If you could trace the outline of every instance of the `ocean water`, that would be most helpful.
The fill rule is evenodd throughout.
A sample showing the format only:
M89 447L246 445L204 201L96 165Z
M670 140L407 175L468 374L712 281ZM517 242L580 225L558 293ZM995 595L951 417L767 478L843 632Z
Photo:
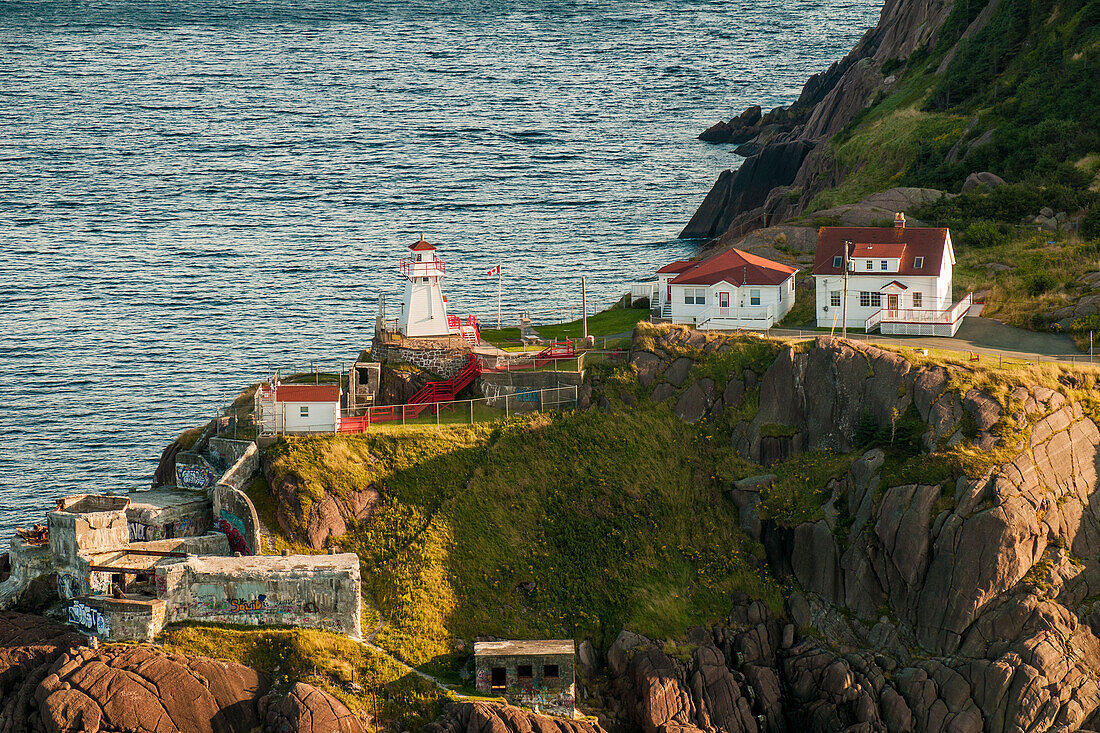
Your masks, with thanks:
M181 431L208 419L221 401L280 366L340 366L368 344L380 295L400 298L398 260L420 233L437 245L449 268L445 288L454 312L494 317L497 285L484 271L502 263L504 312L533 311L546 320L579 306L579 275L587 274L590 307L604 306L664 262L686 254L691 244L674 239L721 170L740 164L730 147L707 146L694 138L704 128L756 102L767 108L794 100L805 78L843 55L876 19L880 4L853 0L529 0L501 1L109 0L0 2L0 540L15 526L39 520L55 498L72 492L119 491L148 487L160 450Z

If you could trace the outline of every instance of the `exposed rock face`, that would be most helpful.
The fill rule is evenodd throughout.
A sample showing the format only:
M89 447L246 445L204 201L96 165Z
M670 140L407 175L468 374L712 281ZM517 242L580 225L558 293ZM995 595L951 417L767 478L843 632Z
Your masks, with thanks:
M425 733L603 733L603 729L597 723L544 716L518 707L480 702L459 702L448 705L440 719L424 728Z
M868 106L880 90L891 88L894 78L883 78L882 65L888 60L908 57L916 48L935 46L939 30L953 5L952 0L890 0L884 5L877 26L867 31L850 53L826 71L809 78L798 100L787 109L778 108L763 116L754 128L759 130L755 138L744 138L753 128L743 124L721 123L705 133L708 139L744 142L743 150L752 153L737 172L724 171L680 236L687 237L741 236L756 228L777 224L801 212L817 193L840 182L847 173L836 169L821 149L821 143L846 127L862 109Z
M427 373L415 368L409 367L393 366L388 364L383 366L379 393L375 403L381 405L405 404L432 379Z
M318 501L310 502L303 511L300 488L294 477L278 475L266 455L262 461L262 469L274 495L278 499L276 517L281 529L287 536L307 544L314 549L324 549L331 539L342 536L349 531L349 523L366 521L372 514L379 500L379 494L374 488L366 487L358 491L350 491L340 497L327 493Z
M286 695L267 694L268 682L259 672L244 665L201 657L174 655L147 646L119 645L96 649L81 646L85 638L69 628L32 614L0 613L0 732L13 733L148 731L155 733L234 733L252 731L267 733L362 733L362 723L331 695L303 683L296 684Z
M265 730L281 733L310 733L323 731L327 733L366 733L363 724L345 705L331 695L308 684L298 682L284 695L268 694L259 700L260 715L265 724Z

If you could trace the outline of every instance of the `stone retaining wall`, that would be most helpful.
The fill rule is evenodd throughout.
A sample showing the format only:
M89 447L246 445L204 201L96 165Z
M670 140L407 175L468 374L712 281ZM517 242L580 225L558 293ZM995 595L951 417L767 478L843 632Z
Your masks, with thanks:
M457 347L453 348L429 349L406 346L397 343L391 344L376 344L372 350L372 357L382 362L402 362L410 364L438 375L444 379L448 379L458 373L465 365L469 359L470 349Z

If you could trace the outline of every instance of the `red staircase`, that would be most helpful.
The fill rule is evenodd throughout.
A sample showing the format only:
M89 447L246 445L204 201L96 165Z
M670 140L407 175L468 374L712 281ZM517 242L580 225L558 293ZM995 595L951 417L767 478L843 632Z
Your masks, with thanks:
M474 346L480 345L480 334L478 325L476 319L472 314L463 319L455 315L448 315L448 320L449 330L460 335L469 343Z
M364 432L371 423L415 419L424 411L436 403L453 403L458 393L473 382L481 373L480 360L471 353L469 360L463 368L448 380L429 383L412 397L409 402L403 405L389 405L368 408L367 413L360 417L345 417L340 420L340 432L349 433ZM439 409L446 407L455 408L451 405L439 405Z

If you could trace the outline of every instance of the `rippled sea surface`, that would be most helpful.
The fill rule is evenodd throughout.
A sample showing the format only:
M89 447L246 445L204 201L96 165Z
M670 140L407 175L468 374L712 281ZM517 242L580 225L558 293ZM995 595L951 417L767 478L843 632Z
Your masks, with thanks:
M879 4L849 0L728 0L360 2L267 0L0 2L0 543L14 525L38 521L55 496L148 487L161 448L182 430L208 418L220 401L281 365L341 365L368 344L380 292L399 298L398 261L419 233L439 245L450 275L444 285L455 313L495 312L496 286L483 272L502 263L505 311L550 310L579 304L579 274L588 274L590 305L608 305L634 280L688 250L674 238L721 170L740 163L730 149L697 142L699 131L755 102L768 107L793 101L806 77L843 55L877 16Z

